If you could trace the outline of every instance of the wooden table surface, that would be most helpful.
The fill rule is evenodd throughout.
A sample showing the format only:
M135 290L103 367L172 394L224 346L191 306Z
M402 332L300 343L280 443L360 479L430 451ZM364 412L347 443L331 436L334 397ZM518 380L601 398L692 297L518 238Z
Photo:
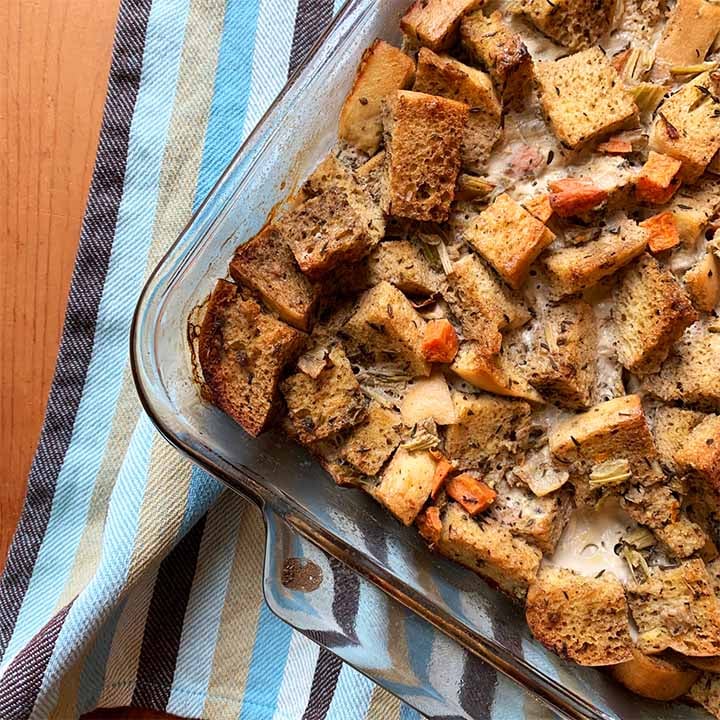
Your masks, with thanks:
M100 127L119 0L0 0L0 217L3 224L0 242L0 296L3 307L0 337L0 452L6 468L0 488L0 562L2 566L23 501L26 478L38 437L58 349L67 296ZM94 713L85 720L152 720L170 717L149 711L119 709Z

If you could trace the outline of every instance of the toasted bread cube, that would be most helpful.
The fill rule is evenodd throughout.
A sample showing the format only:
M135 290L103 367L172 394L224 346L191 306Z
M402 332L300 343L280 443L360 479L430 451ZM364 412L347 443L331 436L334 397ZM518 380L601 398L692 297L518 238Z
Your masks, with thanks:
M645 163L636 179L636 197L642 202L654 204L663 204L669 201L680 185L678 174L682 166L681 161L667 155L663 155L651 150Z
M713 311L720 302L720 263L714 253L708 251L683 277L683 282L695 308L699 311L708 313Z
M231 417L253 436L259 435L274 418L279 398L278 386L282 370L299 355L308 336L267 313L252 299L243 299L235 284L219 279L211 296L201 328L199 343L199 358L206 386L213 404Z
M411 525L429 498L434 486L433 480L437 463L429 451L419 451L411 452L399 446L383 473L379 484L369 489L373 497L390 510L393 515L405 525Z
M694 683L688 692L688 698L701 706L711 715L715 718L720 718L720 676L714 672L703 672L699 679Z
M628 395L600 403L584 413L575 416L555 426L549 434L549 446L553 457L566 464L579 463L586 471L606 461L623 459L628 462L633 482L654 482L658 480L658 471L652 467L657 454L639 396Z
M424 221L445 222L448 217L455 190L455 185L461 162L461 147L469 113L468 106L453 100L411 91L398 91L385 107L384 115L387 161L387 184L383 207L390 215Z
M363 53L353 85L344 103L339 118L338 137L371 156L376 152L382 139L382 101L395 91L411 87L416 69L413 60L399 49L382 40L378 39Z
M599 578L584 577L564 568L545 566L529 588L526 605L526 619L533 635L538 641L561 656L581 665L590 666L602 666L613 665L629 660L633 655L627 604L622 585L612 573L605 573Z
M621 23L623 31L630 34L635 42L641 42L648 46L653 41L656 29L664 18L666 3L662 0L626 0L623 4L624 12Z
M281 388L287 404L290 419L301 441L307 443L320 440L355 426L365 418L367 410L367 401L352 371L349 361L340 347L335 347L329 352L328 365L315 379L301 371L289 377L282 383Z
M438 56L426 47L419 50L417 74L414 86L415 91L444 97L464 103L472 109L465 127L462 148L462 166L479 172L484 166L493 147L501 136L501 106L496 96L490 77L482 71L463 64L448 56Z
M539 338L530 362L529 382L546 399L556 404L573 409L583 409L592 405L592 397L597 378L598 333L593 307L583 300L577 299L546 307L542 318L543 332Z
M703 173L715 154L720 148L720 128L715 113L717 105L714 99L720 94L720 73L716 71L704 73L681 87L678 91L665 100L657 110L650 134L649 145L651 150L674 157L683 163L679 175L680 179L689 183L695 182Z
M372 483L373 478L362 473L342 457L340 448L334 438L312 442L307 446L323 468L333 479L336 484L343 487L364 487ZM295 439L300 440L295 429L287 418L285 430L291 436L295 436Z
M536 576L542 557L540 550L516 536L496 521L485 517L474 519L456 503L452 502L448 504L442 519L442 530L435 547L442 554L467 567L498 585L503 591L520 598L524 597L530 584Z
M523 485L512 486L506 483L496 486L497 496L488 513L488 517L495 519L498 523L507 528L515 535L538 547L545 555L550 555L554 552L561 534L568 520L573 507L571 493L564 491L554 492L538 497Z
M720 497L720 415L709 415L693 428L685 442L676 454L676 462L681 470L698 478L714 496Z
M318 290L301 272L289 247L276 227L268 225L254 237L238 247L230 264L230 273L235 281L257 292L265 304L283 320L289 324L301 330L309 331L319 294Z
M703 61L716 38L720 22L720 6L708 0L679 0L672 9L663 30L663 34L655 52L656 62L667 71L684 66L691 66Z
M668 701L678 698L686 693L693 685L699 677L699 671L671 661L661 657L646 655L633 648L633 655L632 659L616 665L611 668L611 674L616 680L636 694L653 700Z
M523 203L523 205L527 211L541 222L545 224L551 219L554 213L549 194L541 194L543 195L538 195Z
M457 40L458 29L463 15L473 10L482 4L483 0L415 0L402 18L400 24L402 31L417 42L430 48L435 51L447 50L453 46Z
M532 62L531 56L520 35L512 31L504 21L501 13L497 11L487 15L480 9L465 16L461 21L460 32L462 45L473 61L486 68L505 103L512 107L519 106L525 94L531 74Z
M708 537L700 526L683 515L678 520L653 529L655 535L662 544L667 553L672 557L683 559L690 557L704 548L708 541Z
M531 412L531 406L526 402L519 400L503 399L489 395L471 395L455 392L453 396L456 412L457 422L447 427L445 439L445 450L450 459L456 461L460 469L483 467L507 451L511 451L517 447L517 438Z
M617 228L605 229L598 239L579 246L566 247L548 254L544 260L554 292L559 297L577 293L596 284L602 279L615 273L643 252L648 242L648 231L626 218Z
M707 416L701 412L668 406L660 406L656 410L653 421L653 433L659 461L663 467L673 474L679 474L679 468L676 462L676 455L687 442L691 432Z
M507 194L503 193L496 198L489 207L480 213L477 219L465 232L465 238L495 269L512 288L517 290L523 285L528 275L530 266L544 249L553 241L554 235L538 220Z
M355 176L375 203L379 205L382 201L385 176L385 164L386 154L384 150L377 153L355 171Z
M344 327L343 332L352 338L366 354L391 353L396 361L403 362L414 376L429 376L430 366L425 359L422 350L422 346L426 321L421 317L402 293L387 281L383 281L367 292L361 299L357 310Z
M522 326L531 318L525 304L519 297L513 296L510 292L475 255L470 254L454 263L450 276L456 300L450 300L453 310L459 318L466 338L476 340L488 354L499 353L502 340L500 331L509 328L514 329Z
M403 424L399 414L372 401L368 408L367 416L363 423L355 427L343 444L340 453L341 457L362 473L369 476L374 476L379 472L387 459L393 453L400 442Z
M370 284L374 285L384 281L390 282L403 292L412 295L431 295L438 290L440 277L429 265L418 245L410 241L402 240L381 242L373 251L368 259L369 279Z
M705 176L693 186L681 187L672 202L667 206L666 211L671 212L675 219L682 244L692 246L696 243L697 239L705 229L709 221L716 213L720 206L720 179Z
M669 479L647 487L636 486L627 491L621 501L621 507L638 523L654 530L667 524L676 522L680 519L681 497L684 487L684 483L676 479Z
M647 579L640 583L632 583L626 588L630 610L639 632L637 647L643 652L653 654L671 649L689 656L706 656L720 654L720 599L715 595L708 573L702 560L697 559L684 562L678 567L669 569L651 568Z
M358 261L372 250L384 235L384 219L381 211L345 168L334 158L327 158L313 174L305 186L310 192L321 191L280 218L276 225L289 245L301 270L312 279L325 275L338 266Z
M624 367L637 374L656 373L669 354L674 344L683 334L686 328L697 320L698 315L681 285L672 273L651 256L644 255L624 272L621 283L614 296L613 316L618 358Z
M643 389L666 402L682 401L686 406L702 410L720 412L720 373L716 372L720 364L720 333L716 332L712 323L697 322L687 330L657 374L646 377L643 381Z
M648 248L653 254L657 254L673 248L680 244L681 240L677 221L673 213L666 211L648 218L640 223L640 226L648 231Z
M599 48L595 47L556 61L542 61L535 64L535 77L538 85L542 107L549 120L556 137L568 148L575 149L590 141L636 124L638 120L638 111L632 96L624 87L619 75ZM538 0L538 4L550 7L546 0Z
M456 422L457 416L451 393L446 379L442 371L436 370L429 378L417 378L408 384L399 409L405 426L411 427L427 419L431 419L439 425L449 425Z
M516 12L520 12L540 31L560 44L574 51L585 49L597 44L601 37L609 30L615 7L613 0L553 0L552 4L544 0L520 0Z

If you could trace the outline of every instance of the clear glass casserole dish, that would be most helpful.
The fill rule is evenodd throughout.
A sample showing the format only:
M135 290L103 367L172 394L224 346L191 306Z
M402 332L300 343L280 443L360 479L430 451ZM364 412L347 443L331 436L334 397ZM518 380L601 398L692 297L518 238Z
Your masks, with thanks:
M362 491L338 488L305 451L275 432L254 440L229 418L201 399L194 376L186 329L189 317L208 295L217 278L226 276L228 262L236 246L259 231L267 216L306 176L335 143L337 116L363 50L376 36L398 43L398 19L409 0L349 0L299 73L291 80L232 161L222 177L148 281L136 310L131 339L131 356L135 380L142 403L161 433L191 460L262 507L267 527L265 594L270 607L285 620L362 671L430 717L479 717L529 717L531 708L503 706L509 684L476 658L480 659L516 682L563 718L700 719L704 713L683 705L665 705L633 697L601 672L566 663L544 649L529 634L521 608L466 569L430 553L413 529L404 528ZM313 592L288 582L286 560L292 555L315 563L325 578Z

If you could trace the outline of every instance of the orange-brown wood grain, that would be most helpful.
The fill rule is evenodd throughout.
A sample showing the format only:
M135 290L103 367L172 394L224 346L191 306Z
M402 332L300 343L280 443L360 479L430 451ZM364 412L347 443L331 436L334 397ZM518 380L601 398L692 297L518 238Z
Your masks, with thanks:
M2 567L24 496L26 478L40 430L60 337L68 290L94 159L101 121L119 0L0 0L0 303L0 454L5 468L0 486L0 563ZM155 720L169 716L148 711L122 709L115 711L100 711L87 717L97 720Z

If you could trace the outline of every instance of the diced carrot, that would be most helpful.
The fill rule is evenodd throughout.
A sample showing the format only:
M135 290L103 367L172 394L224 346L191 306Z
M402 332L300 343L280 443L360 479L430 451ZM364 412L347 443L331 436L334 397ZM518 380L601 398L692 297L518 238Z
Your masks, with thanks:
M422 349L423 355L428 362L433 362L450 363L455 357L458 351L459 343L457 335L451 323L447 319L430 320L426 325Z
M430 506L422 513L418 517L416 521L421 536L431 543L436 543L440 539L442 527L442 522L440 518L440 512L438 506Z
M632 143L621 136L614 136L597 146L597 150L604 153L621 155L631 153L633 149Z
M648 218L640 223L641 227L646 228L649 232L648 246L652 253L658 253L672 248L676 246L680 243L680 236L676 218L672 212L667 211Z
M561 217L569 217L587 212L597 207L607 199L609 192L595 186L592 181L572 178L567 178L550 183L550 204L555 213Z
M544 194L533 197L524 204L526 210L537 219L544 223L548 223L554 212L550 201L550 197L548 194Z
M446 491L449 496L460 504L469 514L473 516L487 509L494 501L497 495L488 485L469 474L463 473L449 480L446 484Z
M636 195L638 200L654 204L662 204L669 201L680 185L680 180L676 177L682 165L681 161L667 155L651 151L645 164L636 178Z
M454 464L445 457L442 453L435 451L431 451L431 454L437 463L433 478L433 484L431 494L432 499L436 498L447 478L455 469Z

